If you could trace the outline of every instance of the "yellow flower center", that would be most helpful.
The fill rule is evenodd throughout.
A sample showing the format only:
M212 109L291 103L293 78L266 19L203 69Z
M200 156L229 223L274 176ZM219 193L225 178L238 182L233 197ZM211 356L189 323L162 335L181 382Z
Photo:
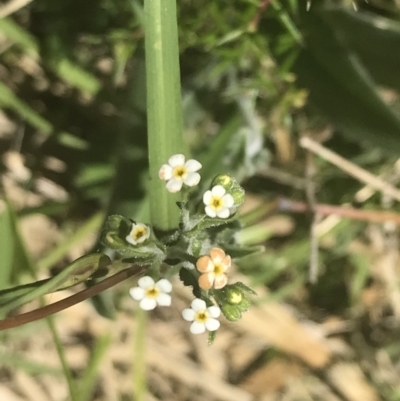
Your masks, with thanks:
M185 166L178 166L174 168L173 172L173 176L176 178L178 178L183 179L187 174L187 170Z
M216 263L215 265L214 263L214 268L213 272L215 276L220 276L224 274L224 266L220 263Z
M157 298L160 293L160 290L156 287L150 287L146 289L146 296L149 298Z
M223 205L223 201L221 197L213 197L210 204L215 210L217 210L221 209Z
M205 323L208 319L209 317L207 311L198 311L195 316L195 320L200 323Z
M135 229L132 236L136 241L140 239L141 237L145 236L147 232L146 228L142 227L139 227Z

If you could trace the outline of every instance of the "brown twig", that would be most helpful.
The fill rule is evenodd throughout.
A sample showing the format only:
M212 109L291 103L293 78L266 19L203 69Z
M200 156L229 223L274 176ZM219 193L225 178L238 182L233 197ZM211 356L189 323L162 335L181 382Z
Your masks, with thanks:
M328 215L337 215L341 217L364 221L380 223L390 221L400 226L400 214L391 212L382 211L364 210L347 207L329 205L325 204L317 204L315 207L316 212L321 215L327 216ZM303 202L294 201L284 198L279 198L277 204L277 209L283 211L288 211L302 213L310 211L309 206Z
M316 174L316 167L315 163L314 156L311 152L307 152L306 159L306 194L309 208L312 212L313 216L310 229L310 246L309 279L310 283L316 283L318 276L318 263L319 245L317 231L317 225L320 220L321 216L317 211L316 187L314 179Z
M271 1L272 0L263 0L259 6L256 14L250 23L248 29L251 32L255 32L257 29L263 13L267 8Z
M0 321L0 331L16 327L38 320L42 319L61 311L83 301L96 295L110 288L134 275L140 274L144 268L139 266L132 266L88 288L65 299L32 311L5 319Z
M3 18L18 11L25 6L34 0L11 0L6 4L1 6L0 9L0 18Z
M300 146L314 153L328 161L355 178L375 189L380 191L385 194L390 196L400 202L400 190L390 184L370 173L364 169L352 163L308 137L302 137L300 140Z

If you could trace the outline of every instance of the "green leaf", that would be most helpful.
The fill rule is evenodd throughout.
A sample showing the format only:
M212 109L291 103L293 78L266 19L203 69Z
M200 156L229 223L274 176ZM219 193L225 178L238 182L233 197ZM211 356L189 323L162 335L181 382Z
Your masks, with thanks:
M329 7L320 11L321 18L328 23L332 29L340 38L343 44L356 53L375 80L381 84L387 86L400 90L400 76L399 72L400 58L400 23L375 14L363 12L355 12L348 8Z
M11 109L20 115L29 123L43 133L49 134L53 131L53 127L48 121L44 119L34 110L24 102L17 97L7 86L0 82L0 107Z
M250 255L258 253L264 252L265 249L264 246L257 245L253 246L233 245L228 245L224 244L224 248L225 252L231 256L233 258L241 258Z
M92 398L92 394L94 390L97 378L99 374L100 365L103 357L105 353L108 349L111 343L112 338L110 334L106 334L99 337L97 340L90 357L87 368L81 377L78 395L78 400L82 401L86 401Z
M201 290L199 286L196 278L192 273L191 271L185 268L181 268L179 272L179 277L185 286L191 286L193 290L193 295L198 298L202 297L201 296Z
M9 286L16 281L19 273L23 271L29 271L29 261L25 252L17 227L17 220L14 212L10 205L0 199L0 247L1 251L0 274L0 288L4 288Z
M306 38L307 46L301 53L295 67L299 84L309 90L310 101L325 114L336 127L354 140L365 141L389 152L398 155L400 151L400 118L382 100L377 92L375 84L355 53L341 44L334 32L321 18L321 14L308 12L303 20L308 30Z
M61 57L52 59L48 62L48 66L64 81L84 92L86 92L92 95L96 94L100 88L101 84L99 80L92 74L86 71L63 55ZM36 59L39 59L39 47L35 37L30 34L11 19L7 18L0 18L0 31L10 40Z
M56 74L63 80L67 83L76 88L84 92L94 95L100 90L101 86L101 82L92 74L88 72L83 69L78 65L65 57L50 61L49 65Z

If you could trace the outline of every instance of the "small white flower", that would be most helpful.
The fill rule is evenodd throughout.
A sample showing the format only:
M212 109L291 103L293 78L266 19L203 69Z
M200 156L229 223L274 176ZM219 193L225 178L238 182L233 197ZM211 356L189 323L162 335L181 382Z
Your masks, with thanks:
M201 177L197 172L202 166L198 161L191 159L185 162L185 156L182 154L176 154L169 158L168 163L162 166L159 171L159 178L163 180L168 181L166 185L167 190L172 193L179 192L184 184L191 187L197 185L199 182Z
M147 240L150 236L150 228L146 225L142 223L132 223L132 228L128 236L126 236L126 241L133 245L136 245L142 243Z
M129 292L133 299L140 301L140 307L144 310L150 310L154 309L157 305L164 306L171 306L171 297L168 293L172 291L172 286L170 282L166 279L162 279L155 283L153 279L148 276L144 276L138 280L138 287L131 288Z
M212 218L218 217L221 218L228 218L230 215L230 209L234 204L234 200L232 195L226 193L226 190L220 185L215 185L212 189L205 192L203 196L203 201L205 205L205 211L208 216Z
M206 329L209 331L216 331L220 327L220 323L217 319L220 315L220 308L216 306L207 307L205 301L197 298L192 301L190 309L184 309L182 313L183 318L187 321L193 322L190 327L191 333L196 334L204 333Z

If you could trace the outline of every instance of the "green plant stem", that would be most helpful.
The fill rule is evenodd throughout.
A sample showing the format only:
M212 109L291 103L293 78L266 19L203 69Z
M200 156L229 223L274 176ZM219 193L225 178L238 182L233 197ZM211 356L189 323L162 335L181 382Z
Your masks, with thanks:
M50 330L58 355L69 390L69 394L71 401L78 401L77 395L75 391L75 384L73 379L72 374L67 361L65 352L60 338L55 325L53 318L49 316L46 320ZM42 306L45 304L42 297L41 302Z
M147 391L146 387L146 373L145 350L145 336L146 332L147 312L139 308L136 317L136 328L134 331L134 359L133 380L135 400L138 401L145 401L145 395Z
M57 331L53 320L49 317L47 317L46 320L50 330L63 371L68 386L69 392L69 396L71 401L78 401L76 397L74 384L71 372L67 362L65 352L61 341ZM33 278L37 280L36 270L33 263L30 258L30 257L22 240L21 241L21 250L26 256L28 263L28 267L31 274ZM40 297L40 302L43 307L45 302L43 297ZM17 225L15 229L17 235L22 238L20 234Z
M175 203L179 198L166 190L165 183L158 178L158 172L161 166L166 163L172 155L182 153L188 156L186 147L183 138L183 121L181 99L178 38L176 11L176 0L146 0L144 4L145 18L145 44L146 66L147 100L148 140L149 145L150 199L151 222L157 228L165 231L176 228L179 223L179 211Z

